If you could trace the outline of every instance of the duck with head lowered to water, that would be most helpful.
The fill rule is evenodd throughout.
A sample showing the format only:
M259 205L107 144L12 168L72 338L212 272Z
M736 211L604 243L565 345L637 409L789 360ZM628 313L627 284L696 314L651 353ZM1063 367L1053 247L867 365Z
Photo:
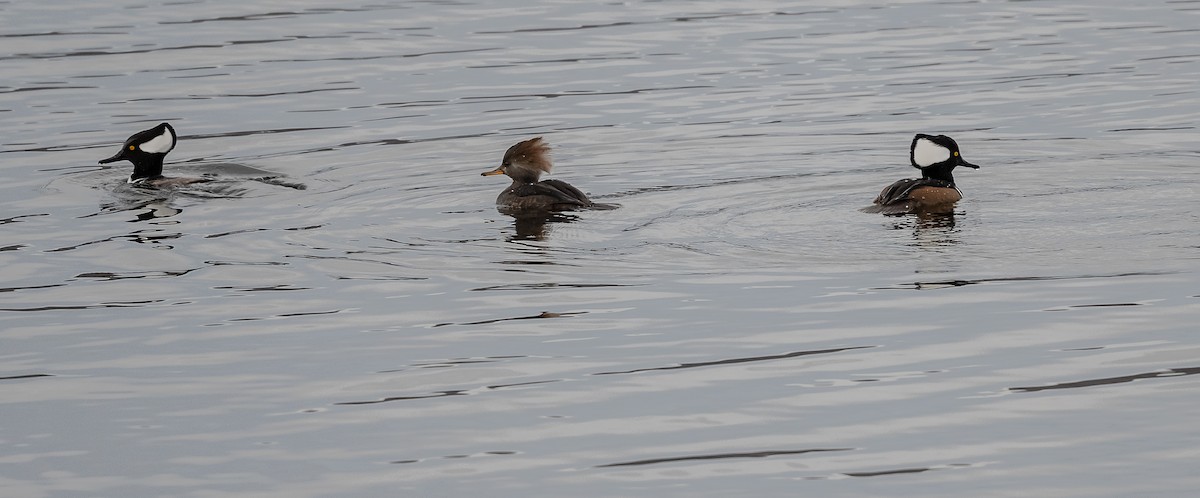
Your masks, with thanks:
M938 135L916 134L910 147L910 164L922 172L922 178L899 180L884 188L874 201L873 205L861 210L865 212L892 215L915 213L944 214L953 212L955 203L961 199L962 195L955 185L952 170L959 165L978 170L979 166L970 163L963 159L958 144L948 136Z
M511 185L499 194L496 201L501 210L511 212L541 212L564 211L587 209L615 209L618 205L596 203L592 201L580 190L563 181L554 179L539 180L541 174L550 172L552 165L549 156L550 147L540 136L517 143L510 147L504 155L500 166L493 170L482 173L483 176L506 175L513 180Z

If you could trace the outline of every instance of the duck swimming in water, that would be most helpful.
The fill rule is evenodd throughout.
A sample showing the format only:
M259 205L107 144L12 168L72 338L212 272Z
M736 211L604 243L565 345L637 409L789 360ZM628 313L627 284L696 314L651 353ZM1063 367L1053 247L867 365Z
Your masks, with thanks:
M594 203L583 192L567 183L560 180L551 179L538 181L541 174L550 172L552 165L549 156L550 147L540 136L517 143L509 148L504 155L500 166L493 170L482 173L483 177L504 174L513 180L511 185L498 195L496 202L500 210L512 212L542 212L590 209L615 209L618 205Z
M158 188L171 187L211 181L207 178L171 178L162 176L163 162L166 156L174 147L177 141L175 131L169 124L164 122L150 129L136 133L127 139L118 153L108 158L100 160L98 164L106 164L122 160L129 160L134 166L134 170L127 182L132 185Z
M937 214L952 213L956 202L962 198L961 192L957 189L951 172L957 165L976 169L980 167L962 159L959 147L953 139L944 135L916 134L910 147L910 164L922 171L922 178L899 180L884 188L874 201L873 205L863 209L864 212L892 215L915 213L926 213Z

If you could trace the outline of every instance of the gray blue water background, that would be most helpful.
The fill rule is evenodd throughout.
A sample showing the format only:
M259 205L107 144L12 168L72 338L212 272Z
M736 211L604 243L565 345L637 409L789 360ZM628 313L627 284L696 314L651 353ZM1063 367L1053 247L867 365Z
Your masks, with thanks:
M0 2L0 426L0 497L645 496L1192 496L1199 487L1200 347L1200 243L1197 186L1200 182L1200 1L610 2L350 2ZM619 210L584 212L526 224L496 211L493 200L507 181L481 177L512 143L540 134L555 147L556 174ZM883 217L858 212L889 182L916 174L907 164L908 143L917 132L949 134L981 169L956 172L963 198L953 218ZM167 174L214 174L223 180L200 188L146 194L123 185L129 164L96 165L131 134L166 120L180 132Z

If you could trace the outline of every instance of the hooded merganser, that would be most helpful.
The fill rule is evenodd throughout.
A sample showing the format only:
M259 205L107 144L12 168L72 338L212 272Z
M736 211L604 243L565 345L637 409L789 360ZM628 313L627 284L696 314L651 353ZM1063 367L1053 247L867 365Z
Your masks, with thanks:
M922 178L899 180L883 189L874 201L874 205L863 209L864 212L879 213L890 215L914 213L951 213L956 202L962 198L961 192L956 188L951 172L957 165L977 169L979 166L969 163L962 158L957 143L946 135L936 135L916 134L910 147L910 161L912 166L922 171Z
M129 160L134 166L134 170L128 179L128 183L139 186L162 187L171 187L210 181L206 178L170 178L162 176L163 160L174 147L177 141L175 132L169 124L164 122L150 129L136 133L127 139L119 152L111 157L100 160L98 164L106 164L122 160Z
M617 205L594 203L580 190L562 181L553 179L539 181L540 174L550 172L552 165L549 156L550 147L540 136L517 143L509 148L504 155L500 166L493 170L482 173L482 177L503 174L513 179L512 184L498 195L496 202L502 210L513 211L561 211L583 209L615 209Z

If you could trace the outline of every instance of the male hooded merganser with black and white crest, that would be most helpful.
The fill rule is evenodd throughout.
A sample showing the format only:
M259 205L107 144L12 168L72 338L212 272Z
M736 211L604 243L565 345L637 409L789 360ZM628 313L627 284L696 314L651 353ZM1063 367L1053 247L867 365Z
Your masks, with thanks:
M136 133L127 139L119 152L111 157L100 160L98 164L106 164L122 160L129 160L134 166L134 170L128 179L128 183L137 186L162 187L171 187L210 181L208 178L171 178L162 176L163 161L166 156L175 146L177 139L174 129L168 124L164 122L150 129Z
M504 174L513 179L512 184L497 196L497 205L502 210L512 212L536 212L563 211L585 209L615 209L618 205L594 203L580 190L560 180L551 179L539 181L540 174L550 172L552 165L549 156L550 147L540 136L516 144L509 148L504 155L500 166L493 170L482 173L483 177Z
M893 215L913 213L952 213L955 203L963 197L954 182L952 171L957 165L976 169L980 167L964 160L956 142L948 136L916 134L910 148L910 161L912 166L922 171L922 178L899 180L883 189L874 201L874 205L861 210L865 212Z

